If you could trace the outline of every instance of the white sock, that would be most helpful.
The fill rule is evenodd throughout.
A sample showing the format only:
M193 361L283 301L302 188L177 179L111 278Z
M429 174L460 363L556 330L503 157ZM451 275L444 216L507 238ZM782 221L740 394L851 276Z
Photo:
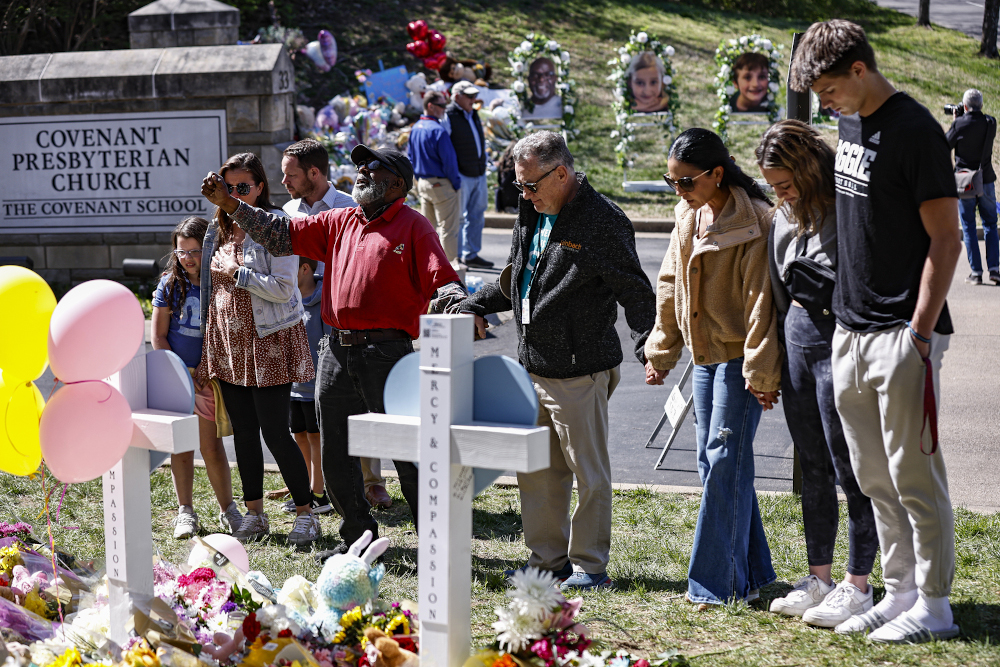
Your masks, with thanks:
M179 505L178 513L182 513L195 514L193 506L189 505Z
M907 613L910 618L932 631L938 631L945 630L951 627L953 623L953 616L948 597L927 597L921 592L916 603Z
M887 620L892 620L913 607L916 603L918 598L918 593L917 588L903 593L893 593L887 592L883 599L872 608L882 614Z

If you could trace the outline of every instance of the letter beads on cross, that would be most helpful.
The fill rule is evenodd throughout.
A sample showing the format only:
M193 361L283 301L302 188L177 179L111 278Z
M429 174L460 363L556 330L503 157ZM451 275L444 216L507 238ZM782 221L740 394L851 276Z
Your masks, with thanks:
M349 417L349 451L352 456L367 456L419 461L419 535L418 558L421 662L424 667L460 667L470 654L472 499L475 488L476 468L499 471L533 472L549 467L548 428L520 424L475 421L473 318L467 315L429 315L421 317L421 350L419 354L419 416L368 414Z

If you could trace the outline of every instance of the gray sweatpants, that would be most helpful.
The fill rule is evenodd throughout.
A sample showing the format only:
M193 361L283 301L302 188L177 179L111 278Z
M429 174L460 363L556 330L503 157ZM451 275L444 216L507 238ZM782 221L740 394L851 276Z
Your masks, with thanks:
M888 593L904 593L917 588L929 597L948 597L954 576L954 524L942 448L930 456L921 451L922 428L924 451L930 451L930 427L924 428L924 392L926 368L905 325L869 334L852 333L838 325L834 334L832 367L835 398L850 452L852 466L862 491L872 499L882 556L883 579ZM932 335L930 359L934 372L934 389L940 409L939 374L943 355L949 344L949 336Z

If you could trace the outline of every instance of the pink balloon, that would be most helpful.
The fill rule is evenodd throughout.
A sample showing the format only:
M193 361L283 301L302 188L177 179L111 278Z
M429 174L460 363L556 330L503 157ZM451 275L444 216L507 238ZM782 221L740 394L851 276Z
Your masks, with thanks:
M225 556L239 569L244 573L248 572L250 568L248 556L244 546L238 540L227 534L211 534L203 538L206 543Z
M98 478L113 467L122 457L128 448L133 432L132 412L129 403L117 389L101 381L89 381L63 386L46 404L41 416L39 432L43 457L51 472L63 483L79 483Z
M140 304L132 292L120 283L108 280L91 280L78 285L65 294L56 306L50 323L48 342L49 362L55 377L66 383L106 378L124 367L135 355L144 339L145 318Z

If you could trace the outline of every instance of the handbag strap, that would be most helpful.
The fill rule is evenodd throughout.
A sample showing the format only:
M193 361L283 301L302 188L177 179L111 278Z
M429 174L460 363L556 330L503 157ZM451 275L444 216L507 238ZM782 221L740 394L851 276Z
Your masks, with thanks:
M920 451L926 455L934 455L938 448L938 437L937 418L936 399L934 390L933 369L930 359L925 357L923 360L925 365L923 423L920 436ZM924 432L929 426L931 443L930 451L924 451Z
M797 250L797 257L803 257L806 255L809 236L808 230L804 230L798 237L797 242L798 245Z

